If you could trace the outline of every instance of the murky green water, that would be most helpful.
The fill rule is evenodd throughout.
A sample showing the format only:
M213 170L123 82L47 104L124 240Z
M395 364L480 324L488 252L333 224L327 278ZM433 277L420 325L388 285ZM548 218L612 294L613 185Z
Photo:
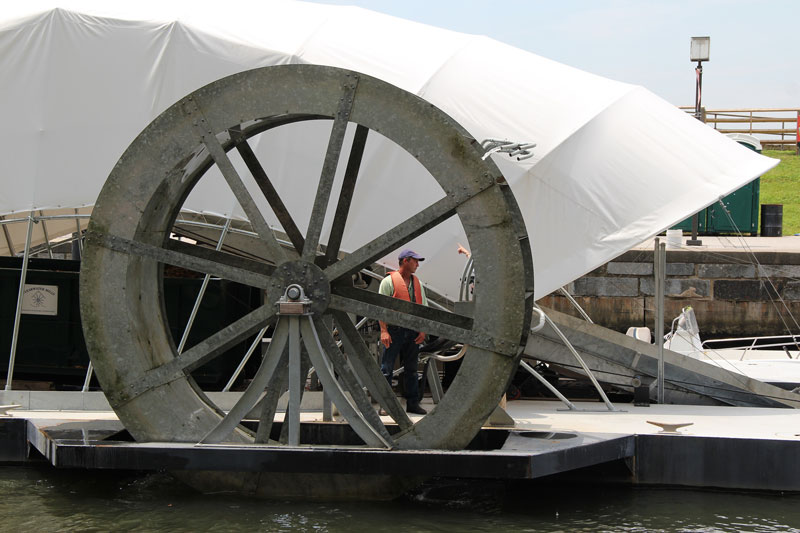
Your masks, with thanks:
M800 494L745 493L599 486L570 487L535 484L508 486L497 483L449 483L432 486L405 500L388 503L314 504L249 500L225 495L200 495L166 474L65 471L45 466L32 468L0 467L0 531L73 531L178 532L213 531L283 532L306 531L332 532L371 531L435 532L446 531L648 531L800 531Z

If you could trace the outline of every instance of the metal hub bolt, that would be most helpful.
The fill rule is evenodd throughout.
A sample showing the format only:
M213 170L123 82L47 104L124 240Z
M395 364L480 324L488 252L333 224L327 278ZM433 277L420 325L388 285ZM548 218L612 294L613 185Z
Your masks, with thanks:
M299 299L303 293L302 288L298 285L290 285L286 291L286 295L289 300L295 301Z
M297 284L291 284L286 289L283 295L277 302L279 315L306 315L312 313L310 308L311 300L305 294L303 288Z

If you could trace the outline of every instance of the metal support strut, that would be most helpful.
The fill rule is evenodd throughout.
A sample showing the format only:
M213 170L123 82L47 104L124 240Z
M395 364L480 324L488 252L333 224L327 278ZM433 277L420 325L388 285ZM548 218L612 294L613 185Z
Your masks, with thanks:
M579 409L571 402L531 366L524 361L520 361L520 366L531 374L571 410L576 411Z
M23 298L30 252L33 225L35 221L32 211L28 218L28 223L26 240L17 300L10 353L9 358L9 363L5 387L6 392L12 390L13 370L14 370L16 350L17 345Z
M609 411L619 411L610 401L597 380L578 352L557 325L537 306L533 308L541 312L544 317L546 322L555 332L577 360L593 384Z
M532 375L550 391L572 411L578 411L579 409L532 367L524 361L520 361L520 366ZM535 333L543 328L548 318L540 308L536 307L532 310L540 316L537 324L531 328L531 333Z
M207 289L211 276L210 274L206 273L203 280L201 287L195 302L188 321L177 349L179 354L183 352L189 334L194 322L202 300ZM223 242L230 228L231 223L231 219L227 218L214 251L220 251L223 245Z
M568 340L537 305L532 311L540 316L537 324L531 327L532 334L539 331L546 323L550 323L566 345L576 357L594 384L610 411L617 410L610 402L591 372ZM520 366L536 378L540 382L572 411L580 410L533 368L524 361L520 361ZM466 263L461 279L460 292L460 302L468 301L472 298L468 287L474 278L475 270L471 256ZM563 286L561 291L589 323L594 323L591 319ZM456 356L448 357L437 356L434 358L443 361L460 359L464 354L466 346ZM441 385L436 374L432 371L428 377L432 384L437 385L440 390ZM432 385L432 394L437 404L440 392ZM425 370L431 370L430 359Z
M655 238L654 253L655 299L656 311L655 338L658 349L657 395L657 400L659 404L663 404L665 400L664 367L664 302L665 286L666 256L666 244Z

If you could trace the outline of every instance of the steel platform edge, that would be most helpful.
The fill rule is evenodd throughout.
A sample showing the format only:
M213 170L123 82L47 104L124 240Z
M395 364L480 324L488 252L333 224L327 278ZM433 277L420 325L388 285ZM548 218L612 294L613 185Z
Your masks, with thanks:
M560 412L552 402L513 402L509 411L518 423L514 428L485 428L481 433L496 432L489 440L503 443L495 449L451 450L392 450L347 446L265 446L201 445L189 443L159 442L136 443L119 439L125 430L112 413L11 411L10 416L0 418L0 464L27 464L44 460L58 468L180 471L184 470L250 472L342 474L406 476L411 471L417 476L506 480L533 480L553 476L602 482L717 488L740 490L800 491L800 463L795 459L800 453L800 418L790 414L795 410L721 407L659 406L652 410L622 406L621 413L601 412L597 403L582 404L589 411ZM758 435L744 430L740 436L703 430L711 416L728 429L751 416L778 424L782 430L775 432L773 426ZM645 418L659 418L667 421L698 420L695 432L659 432L657 428L643 423ZM615 465L617 474L606 474L601 466ZM596 432L596 427L607 427L607 432Z

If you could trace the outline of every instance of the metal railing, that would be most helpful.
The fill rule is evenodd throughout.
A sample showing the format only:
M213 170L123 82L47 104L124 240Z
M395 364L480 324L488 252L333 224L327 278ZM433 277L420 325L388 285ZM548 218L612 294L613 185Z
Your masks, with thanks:
M46 227L46 221L53 220L75 219L77 228L80 236L80 219L88 219L90 215L77 213L65 215L43 215L41 210L37 216L33 211L27 216L0 220L0 224L6 230L6 226L15 223L27 223L26 239L23 254L22 266L15 312L6 381L4 390L8 391L12 390L13 375L16 359L17 346L19 338L19 329L23 307L23 297L27 276L29 261L31 254L31 243L34 224L41 223L45 240L45 247L49 256L53 257L51 244ZM10 252L14 249L9 233L4 231Z
M703 115L704 121L722 134L738 133L756 136L764 148L793 149L798 152L798 132L800 132L800 108L754 108L752 109L705 109ZM694 107L682 106L681 109L694 112Z
M746 360L748 352L755 351L767 351L785 353L789 359L800 359L800 335L780 335L778 336L762 336L731 338L726 338L707 340L702 342L702 348L710 350L729 349L742 351L741 360ZM793 358L790 350L795 351L795 355Z

